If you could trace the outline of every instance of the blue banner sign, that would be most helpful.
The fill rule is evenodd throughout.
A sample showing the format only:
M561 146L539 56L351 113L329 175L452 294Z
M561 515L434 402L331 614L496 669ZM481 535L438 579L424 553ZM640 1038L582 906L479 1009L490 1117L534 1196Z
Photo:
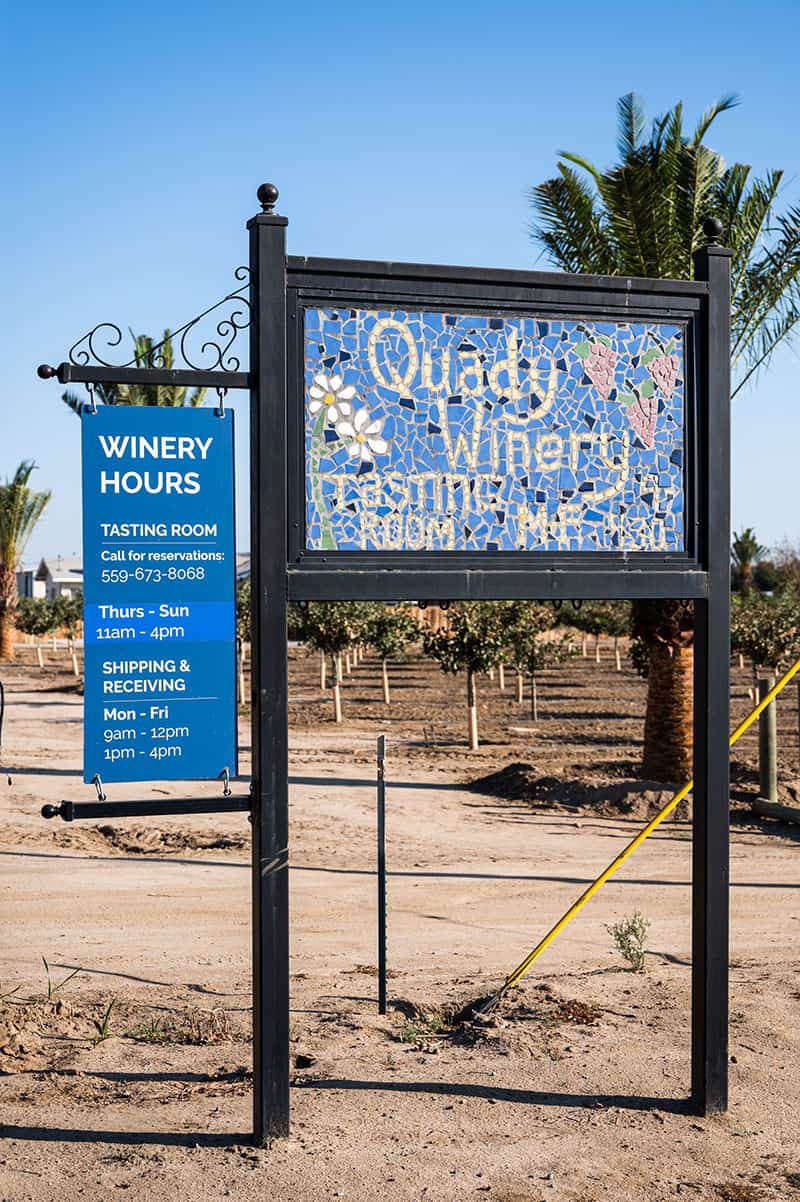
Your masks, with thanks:
M218 778L226 767L232 777L237 771L236 710L233 413L228 409L222 417L210 409L103 406L94 413L84 410L82 426L84 610L86 682L84 708L84 779L90 783L97 773L104 782Z
M673 322L440 312L351 309L346 307L306 308L304 322L306 510L306 549L324 551L593 551L679 553L685 549L684 478L686 376L685 325Z

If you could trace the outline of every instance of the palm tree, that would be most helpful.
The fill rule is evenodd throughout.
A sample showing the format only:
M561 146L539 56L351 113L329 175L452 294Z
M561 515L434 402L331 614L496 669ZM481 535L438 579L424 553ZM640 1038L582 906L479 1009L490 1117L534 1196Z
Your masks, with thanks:
M745 528L740 534L734 533L731 550L731 554L733 573L733 587L743 595L747 595L751 592L754 580L754 567L767 554L767 548L759 543L752 528Z
M737 162L727 168L721 156L704 143L714 121L738 102L726 96L705 113L691 134L684 133L682 104L655 120L647 136L645 114L638 98L631 93L619 100L619 163L603 172L579 154L561 154L556 177L532 188L531 199L536 216L531 232L555 265L569 272L650 277L692 278L694 252L704 244L703 220L716 217L722 224L722 242L732 249L732 362L735 394L768 362L777 345L794 332L800 319L800 207L776 210L783 171L772 170L754 179L751 167ZM691 666L693 659L693 617L682 602L636 602L633 623L646 644L650 663L643 771L644 776L671 781L683 778L685 765L691 763Z
M14 659L13 620L18 597L17 591L16 574L25 545L51 496L50 492L35 492L27 484L36 465L31 461L22 461L13 477L0 485L0 659Z
M199 388L188 394L188 388L172 384L143 384L130 385L118 384L98 384L94 385L99 403L112 405L183 407L197 407L203 404L207 389ZM156 344L148 335L132 335L136 366L143 369L154 365L153 351L160 369L172 370L174 362L174 352L169 330L165 330L162 341ZM62 399L74 413L80 416L89 403L68 390L62 394Z

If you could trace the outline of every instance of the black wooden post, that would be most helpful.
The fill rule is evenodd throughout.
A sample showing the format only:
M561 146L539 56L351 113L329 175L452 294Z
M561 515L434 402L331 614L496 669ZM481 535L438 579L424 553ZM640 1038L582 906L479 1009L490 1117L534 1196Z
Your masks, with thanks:
M722 231L719 222L708 220L703 228L711 244L695 254L695 278L708 282L706 338L700 350L698 395L707 402L699 416L702 493L697 499L704 544L697 549L708 574L708 596L695 602L693 893L692 978L692 1103L701 1114L723 1112L727 1107L728 1077L729 800L729 694L730 604L729 563L730 523L730 251L716 244Z
M286 595L286 295L285 218L273 212L279 191L266 183L257 190L263 211L249 221L251 285L250 355L253 384L250 405L251 478L252 730L252 898L253 980L254 1138L261 1145L273 1136L286 1136L289 1128L288 759Z

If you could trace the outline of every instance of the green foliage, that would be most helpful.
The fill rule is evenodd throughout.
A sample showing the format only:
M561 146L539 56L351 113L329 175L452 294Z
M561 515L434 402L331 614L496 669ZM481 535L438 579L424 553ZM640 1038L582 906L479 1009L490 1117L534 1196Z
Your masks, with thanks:
M60 982L56 982L51 975L50 968L48 961L42 955L42 959L45 970L47 986L47 996L48 1000L52 1000L59 991L72 979L80 973L83 969L79 968L72 971L65 977Z
M35 468L33 461L23 461L19 465L13 477L0 484L0 564L15 572L27 542L51 497L51 492L36 492L29 485L30 478Z
M67 628L70 638L74 638L78 628L83 620L83 598L80 593L73 596L62 594L52 602L54 621L54 629Z
M448 612L448 630L425 631L423 635L423 645L425 652L437 661L445 673L456 673L464 668L471 673L485 673L503 660L505 649L505 633L503 621L503 609L495 602L460 602L451 606Z
M330 655L339 655L351 647L365 641L367 625L373 611L373 602L341 602L309 602L303 612L303 639L313 647Z
M800 550L785 540L774 549L774 566L778 576L777 591L788 592L800 597Z
M403 607L376 605L374 609L367 617L364 634L364 641L375 649L381 658L397 660L402 659L409 644L420 637L420 627L409 611Z
M595 601L582 601L578 608L571 607L567 610L562 608L559 614L559 619L563 624L595 636L622 637L629 633L631 620L631 605L629 601Z
M41 637L60 629L66 627L71 638L75 637L83 616L83 604L81 594L74 597L63 595L51 601L44 598L20 598L17 603L15 614L15 627L24 633L34 637Z
M553 627L556 613L548 603L520 601L507 604L504 615L504 659L519 672L530 676L552 663L563 661L569 654L567 636L543 638L543 633Z
M186 387L170 384L137 384L132 385L120 384L96 384L94 388L97 404L113 405L179 407L197 407L203 404L207 389L199 388L189 393ZM134 358L137 367L149 367L156 361L161 369L172 370L174 365L174 350L169 329L165 330L162 341L157 345L148 335L135 335L130 331L134 346ZM62 394L62 399L74 413L80 416L90 403L69 390ZM155 349L155 357L150 357Z
M619 163L603 171L577 154L562 154L557 176L531 189L531 200L537 218L531 232L557 266L568 272L687 279L693 275L692 254L706 243L702 222L711 216L722 222L722 243L732 249L732 362L740 368L734 395L758 369L766 365L777 344L794 333L800 318L800 207L775 211L784 172L770 169L762 178L753 178L751 167L737 162L727 168L721 155L704 144L715 118L736 106L734 97L725 97L704 114L693 132L684 131L682 103L652 122L648 136L645 115L638 97L629 93L618 102L619 132Z
M93 1024L97 1033L93 1041L95 1046L99 1043L109 1038L111 1033L110 1026L110 1021L111 1015L116 999L112 998L99 1019L93 1019Z
M649 664L650 660L648 644L642 638L635 638L631 640L629 651L629 656L635 672L643 679L647 679L649 674Z
M607 927L621 956L630 966L631 971L638 972L644 971L647 946L647 936L651 923L637 910L630 916L624 918L614 924Z
M53 605L47 599L25 597L18 600L15 612L14 621L17 629L28 635L35 637L41 637L53 631L58 625Z
M753 568L753 583L760 592L774 592L780 589L782 584L781 573L773 561L762 558Z
M251 581L248 577L239 583L236 592L236 634L238 642L250 642L251 638Z
M794 594L786 593L771 597L752 593L734 598L731 615L731 649L747 657L760 667L779 671L787 667L800 653L800 603Z
M734 532L731 550L731 581L733 590L744 593L751 591L755 578L755 566L767 554L767 549L759 543L752 528L746 528L739 533Z

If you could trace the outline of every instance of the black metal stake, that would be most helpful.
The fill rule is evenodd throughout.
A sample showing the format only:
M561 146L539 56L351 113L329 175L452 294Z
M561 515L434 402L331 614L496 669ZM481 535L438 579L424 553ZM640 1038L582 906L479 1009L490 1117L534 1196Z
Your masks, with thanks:
M251 526L253 832L252 847L254 1138L258 1144L289 1133L289 926L288 903L288 761L286 549L286 276L285 233L287 219L273 212L278 193L274 186L265 184L257 192L264 211L249 221L252 294L250 342L252 390L250 398Z
M379 735L377 739L377 856L378 870L377 874L378 886L378 1003L379 1013L383 1015L387 1013L387 958L386 935L386 858L385 835L385 735Z

